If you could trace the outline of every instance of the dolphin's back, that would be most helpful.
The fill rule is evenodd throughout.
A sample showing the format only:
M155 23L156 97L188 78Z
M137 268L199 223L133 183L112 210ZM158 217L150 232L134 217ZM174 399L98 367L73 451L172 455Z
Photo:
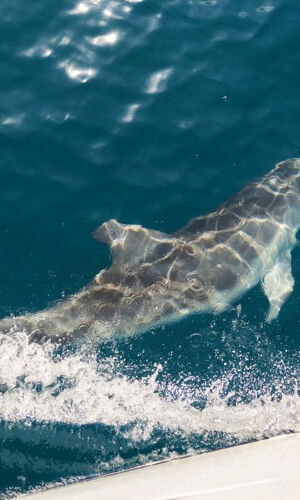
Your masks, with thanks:
M174 234L186 239L192 239L206 232L215 231L231 231L239 229L246 219L256 219L260 221L266 219L273 218L280 223L286 222L290 223L291 221L287 219L293 209L299 210L300 174L300 159L288 159L276 165L275 169L255 181L250 182L244 186L242 190L235 194L222 204L213 212L209 214L191 219L187 225Z
M221 301L230 301L239 294L241 287L251 288L257 281L257 276L261 274L263 267L271 267L278 253L283 252L294 243L294 237L300 218L300 162L297 158L279 163L271 172L255 181L248 184L240 191L220 206L212 213L192 219L186 226L174 234L177 238L181 238L189 244L198 249L201 260L199 268L202 278L210 290L220 292Z

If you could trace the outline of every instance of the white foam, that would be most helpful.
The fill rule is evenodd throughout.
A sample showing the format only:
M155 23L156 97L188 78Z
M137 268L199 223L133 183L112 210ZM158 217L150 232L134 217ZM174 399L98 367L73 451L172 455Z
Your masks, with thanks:
M153 429L157 427L187 434L211 431L221 431L234 436L241 441L292 431L300 430L300 398L296 395L283 395L280 402L273 401L271 397L257 398L252 403L229 406L227 403L232 393L225 398L222 394L224 388L229 381L228 377L214 380L204 389L197 380L191 386L191 378L177 384L168 382L167 397L159 395L158 373L163 369L159 366L152 376L139 379L130 379L121 373L122 360L117 357L106 359L99 363L96 359L96 355L81 350L76 353L59 357L55 356L54 349L50 344L40 345L28 342L27 334L20 332L16 332L9 335L0 335L0 418L12 422L27 419L44 422L62 422L80 425L84 424L97 423L118 427L127 424L131 424L126 437L135 440L148 439ZM207 401L206 407L201 411L191 406L195 398L205 397Z

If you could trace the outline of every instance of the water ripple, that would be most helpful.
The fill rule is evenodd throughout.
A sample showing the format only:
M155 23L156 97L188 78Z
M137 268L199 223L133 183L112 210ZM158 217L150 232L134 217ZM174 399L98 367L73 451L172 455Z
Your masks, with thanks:
M70 79L75 80L81 83L85 83L92 78L96 76L97 72L95 68L87 68L75 66L76 65L69 61L64 61L59 64L60 68L64 69L64 70L66 74Z
M120 120L126 123L129 123L133 121L135 117L136 113L140 106L140 104L134 103L135 104L130 104L127 108L126 112L124 114Z
M95 37L90 40L92 44L98 46L113 45L117 43L119 41L120 37L120 33L116 31L114 31L104 35L100 35Z
M91 6L89 3L85 2L78 2L75 7L67 12L70 15L82 15L86 14L90 11L91 7Z
M157 92L162 92L165 88L168 79L172 72L172 68L168 68L168 69L161 70L154 73L150 76L146 84L145 93L152 94L159 93Z

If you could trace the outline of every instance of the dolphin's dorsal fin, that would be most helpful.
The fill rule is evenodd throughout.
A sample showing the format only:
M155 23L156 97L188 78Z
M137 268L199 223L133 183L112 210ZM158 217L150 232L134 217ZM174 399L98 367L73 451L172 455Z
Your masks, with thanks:
M156 261L164 257L174 249L178 243L177 239L164 233L158 231L146 229L139 225L128 225L122 224L117 221L112 219L102 224L92 235L101 242L106 243L110 248L112 253L113 259L112 265L119 266L123 266L130 270L141 264Z
M108 246L112 246L115 242L116 243L121 239L124 232L124 228L125 226L114 219L111 219L98 227L92 234L93 237L99 241L108 245Z

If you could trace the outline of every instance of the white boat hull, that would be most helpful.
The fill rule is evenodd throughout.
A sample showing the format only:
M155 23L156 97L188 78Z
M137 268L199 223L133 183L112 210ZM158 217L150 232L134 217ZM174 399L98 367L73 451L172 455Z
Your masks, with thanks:
M238 500L267 500L299 499L300 483L299 473L300 467L300 433L276 437L266 440L207 453L201 455L166 461L95 479L32 494L26 496L27 500L130 500L177 500L181 499Z

